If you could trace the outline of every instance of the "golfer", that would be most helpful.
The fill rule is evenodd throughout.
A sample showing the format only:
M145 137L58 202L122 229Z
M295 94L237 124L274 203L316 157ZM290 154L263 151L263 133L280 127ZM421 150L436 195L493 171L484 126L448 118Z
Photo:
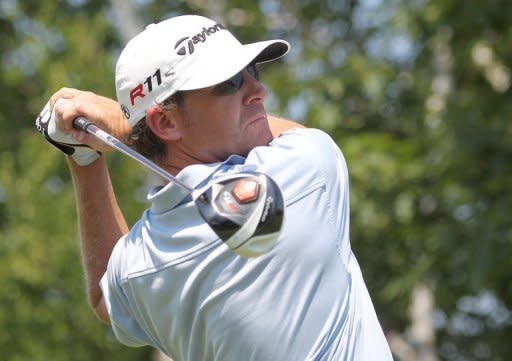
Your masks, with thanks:
M159 349L177 361L194 361L393 360L350 243L349 230L349 185L345 159L333 140L323 132L266 114L264 104L267 92L258 79L258 64L278 59L288 51L290 44L280 39L243 45L221 24L202 16L184 15L150 25L127 44L116 63L117 102L90 92L67 88L58 91L50 98L51 120L45 125L47 139L66 152L75 190L83 261L90 303L100 319L110 324L119 342L132 347L150 345ZM203 221L194 205L176 184L163 184L149 191L148 198L150 205L136 224L129 228L118 205L103 154L109 149L90 135L74 129L72 123L77 116L84 116L106 131L118 137L193 188L206 185L224 175L256 170L270 176L282 189L285 202L284 223L276 244L270 251L257 257L246 258L230 250Z

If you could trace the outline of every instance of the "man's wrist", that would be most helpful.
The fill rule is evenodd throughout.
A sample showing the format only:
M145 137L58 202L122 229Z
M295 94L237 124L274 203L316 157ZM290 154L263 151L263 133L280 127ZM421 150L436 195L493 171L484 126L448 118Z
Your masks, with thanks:
M103 154L89 149L88 148L87 152L75 152L74 154L65 156L69 159L69 160L78 166L83 167L90 165L98 160L102 155Z

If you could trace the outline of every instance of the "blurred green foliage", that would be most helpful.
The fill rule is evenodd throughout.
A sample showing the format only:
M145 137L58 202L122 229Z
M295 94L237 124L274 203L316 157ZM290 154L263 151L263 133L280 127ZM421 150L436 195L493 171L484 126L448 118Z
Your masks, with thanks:
M268 110L330 132L347 158L351 177L352 241L384 329L406 335L410 320L407 310L412 288L419 283L429 284L435 296L436 345L441 360L509 360L512 350L508 337L512 336L512 287L508 277L511 272L512 228L508 212L512 204L510 190L512 147L511 103L512 14L507 1L476 2L466 6L446 0L323 0L195 1L179 2L150 0L131 2L143 24L177 14L192 12L218 18L246 42L272 37L286 38L294 48L282 61L262 68L262 77L270 91ZM119 18L109 2L94 0L0 1L0 276L3 281L0 296L0 349L5 360L149 360L152 349L129 349L117 343L108 327L96 320L86 302L78 245L73 190L62 154L47 145L34 129L34 119L51 94L62 86L76 87L114 97L113 68L122 44L119 27L125 19ZM132 161L117 154L108 155L119 200L130 223L143 211L146 173Z

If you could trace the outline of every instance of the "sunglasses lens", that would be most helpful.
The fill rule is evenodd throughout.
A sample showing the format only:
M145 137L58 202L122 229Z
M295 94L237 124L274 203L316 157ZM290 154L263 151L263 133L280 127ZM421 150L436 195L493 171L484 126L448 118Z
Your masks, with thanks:
M242 70L231 78L221 83L214 86L213 90L215 94L223 96L227 95L231 95L235 93L240 90L243 85L244 79L243 74L243 70ZM259 75L256 67L253 63L245 68L249 74L257 80L259 80Z
M235 93L240 89L243 84L243 76L242 72L240 72L236 74L231 78L225 81L214 86L213 90L215 94L223 96L226 95L230 95Z
M250 75L257 80L259 80L259 74L257 68L255 64L248 65L246 69Z

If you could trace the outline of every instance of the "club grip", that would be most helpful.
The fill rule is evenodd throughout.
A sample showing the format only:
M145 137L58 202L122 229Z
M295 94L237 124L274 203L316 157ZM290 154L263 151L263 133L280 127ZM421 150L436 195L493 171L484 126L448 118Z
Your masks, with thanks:
M87 119L83 117L78 117L73 120L73 126L78 129L88 132L88 128L94 124Z

